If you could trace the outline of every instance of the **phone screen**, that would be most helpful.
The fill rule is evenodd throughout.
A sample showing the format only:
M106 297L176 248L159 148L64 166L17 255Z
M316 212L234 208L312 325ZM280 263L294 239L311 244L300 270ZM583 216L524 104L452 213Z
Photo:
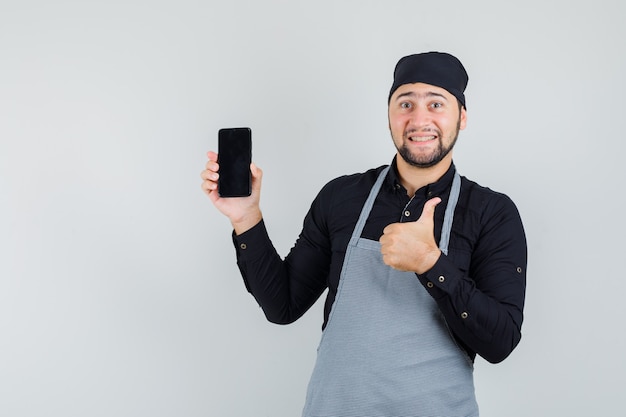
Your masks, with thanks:
M251 175L250 171L251 157L251 128L225 128L218 131L218 159L219 169L218 190L220 197L244 197L251 195Z

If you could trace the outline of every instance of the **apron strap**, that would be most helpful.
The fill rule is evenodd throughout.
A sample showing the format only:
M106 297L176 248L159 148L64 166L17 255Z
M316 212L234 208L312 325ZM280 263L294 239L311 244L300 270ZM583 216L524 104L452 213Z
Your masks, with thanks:
M445 213L439 246L439 248L446 256L448 253L448 248L452 226L454 216L454 212L459 198L461 182L460 176L457 171L455 173Z
M382 170L377 179L371 190L367 199L362 209L358 220L352 235L352 239L359 239L362 233L365 224L369 216L372 207L386 175L389 170L389 165Z

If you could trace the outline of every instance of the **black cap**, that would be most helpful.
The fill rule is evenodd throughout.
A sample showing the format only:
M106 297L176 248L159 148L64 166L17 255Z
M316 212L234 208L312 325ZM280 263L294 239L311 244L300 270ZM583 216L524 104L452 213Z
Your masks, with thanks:
M447 53L437 52L429 52L406 56L400 59L395 67L393 84L390 91L388 101L389 102L396 89L402 85L413 83L424 83L443 88L455 96L462 105L466 107L464 92L468 82L468 74L460 61L455 57Z

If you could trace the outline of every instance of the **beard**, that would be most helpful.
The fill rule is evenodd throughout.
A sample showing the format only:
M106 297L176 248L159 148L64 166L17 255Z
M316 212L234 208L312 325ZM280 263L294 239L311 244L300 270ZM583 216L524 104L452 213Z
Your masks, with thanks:
M443 140L440 131L436 131L438 138L438 146L431 154L425 155L414 155L406 144L408 140L408 134L413 132L405 132L403 135L403 141L401 146L396 145L399 154L405 162L412 166L420 168L429 168L441 162L450 152L453 148L457 140L460 129L460 117L454 133L453 131L453 136L448 146L444 146Z

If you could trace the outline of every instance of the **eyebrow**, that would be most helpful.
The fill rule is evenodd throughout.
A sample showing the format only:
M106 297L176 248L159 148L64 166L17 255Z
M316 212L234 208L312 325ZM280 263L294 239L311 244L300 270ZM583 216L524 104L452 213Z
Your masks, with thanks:
M441 98L447 101L449 100L442 94L436 92L430 91L426 93L418 94L412 91L409 91L404 93L398 95L398 96L395 101L397 101L396 102L402 98L409 97L416 97L420 98L427 97L434 97Z

